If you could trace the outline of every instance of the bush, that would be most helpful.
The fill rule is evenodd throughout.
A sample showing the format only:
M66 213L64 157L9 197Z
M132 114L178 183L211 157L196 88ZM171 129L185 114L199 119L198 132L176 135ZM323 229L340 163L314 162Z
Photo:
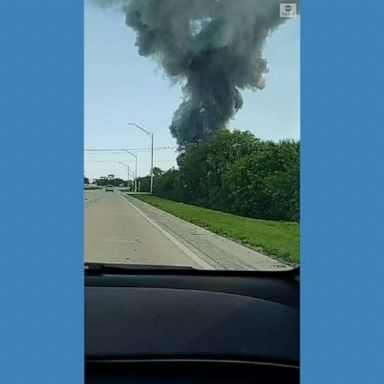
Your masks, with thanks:
M278 143L259 140L249 132L245 132L222 130L214 140L186 146L183 163L179 170L171 169L166 172L158 171L154 184L154 194L167 199L174 200L254 218L290 221L299 221L300 177L300 143L290 140L282 141Z

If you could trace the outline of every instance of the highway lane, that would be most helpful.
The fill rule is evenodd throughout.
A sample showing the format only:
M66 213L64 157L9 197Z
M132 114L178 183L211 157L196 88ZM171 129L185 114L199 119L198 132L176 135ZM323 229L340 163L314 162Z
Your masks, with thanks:
M85 240L85 262L105 262L160 265L187 266L203 269L212 269L212 267L191 252L165 231L154 223L141 212L120 195L118 191L108 192L101 190L89 194L84 208L85 224L84 230Z

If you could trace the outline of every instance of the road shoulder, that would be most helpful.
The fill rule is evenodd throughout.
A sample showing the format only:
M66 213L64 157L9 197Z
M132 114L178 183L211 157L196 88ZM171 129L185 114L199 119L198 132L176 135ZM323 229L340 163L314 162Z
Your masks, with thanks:
M151 220L166 231L170 233L173 237L201 259L211 265L216 269L249 270L281 270L290 268L284 264L258 252L228 239L213 233L203 228L191 223L185 221L135 198L131 196L121 193L121 196L129 202Z

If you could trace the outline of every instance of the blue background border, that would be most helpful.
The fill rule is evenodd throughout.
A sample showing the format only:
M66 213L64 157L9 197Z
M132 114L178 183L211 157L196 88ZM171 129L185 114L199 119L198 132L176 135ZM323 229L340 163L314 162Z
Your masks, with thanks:
M83 120L83 3L79 1L19 1L0 2L0 103L1 237L0 246L1 268L0 383L83 383L83 198L82 194ZM383 348L383 227L383 91L382 20L384 4L379 1L302 1L302 342L302 383L384 383L382 364ZM8 186L17 175L22 175L17 188ZM48 177L49 185L42 181Z
M382 47L384 3L379 1L320 1L302 0L302 84L301 211L301 267L302 274L301 297L301 359L303 384L384 383L384 325L383 313L384 253L381 243L384 237L383 146L384 139L383 104L383 51Z
M0 285L0 382L8 384L18 383L63 384L82 383L84 370L83 239L83 10L83 2L74 0L56 1L49 0L29 1L0 1L0 112L1 178Z

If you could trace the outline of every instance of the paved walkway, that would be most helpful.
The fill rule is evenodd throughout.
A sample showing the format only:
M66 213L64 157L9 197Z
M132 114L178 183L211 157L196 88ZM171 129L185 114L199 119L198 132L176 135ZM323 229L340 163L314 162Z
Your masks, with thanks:
M213 233L205 229L178 218L131 196L124 194L124 198L157 225L169 233L181 243L199 257L215 269L250 270L279 270L289 268L285 265L275 260L256 251Z

